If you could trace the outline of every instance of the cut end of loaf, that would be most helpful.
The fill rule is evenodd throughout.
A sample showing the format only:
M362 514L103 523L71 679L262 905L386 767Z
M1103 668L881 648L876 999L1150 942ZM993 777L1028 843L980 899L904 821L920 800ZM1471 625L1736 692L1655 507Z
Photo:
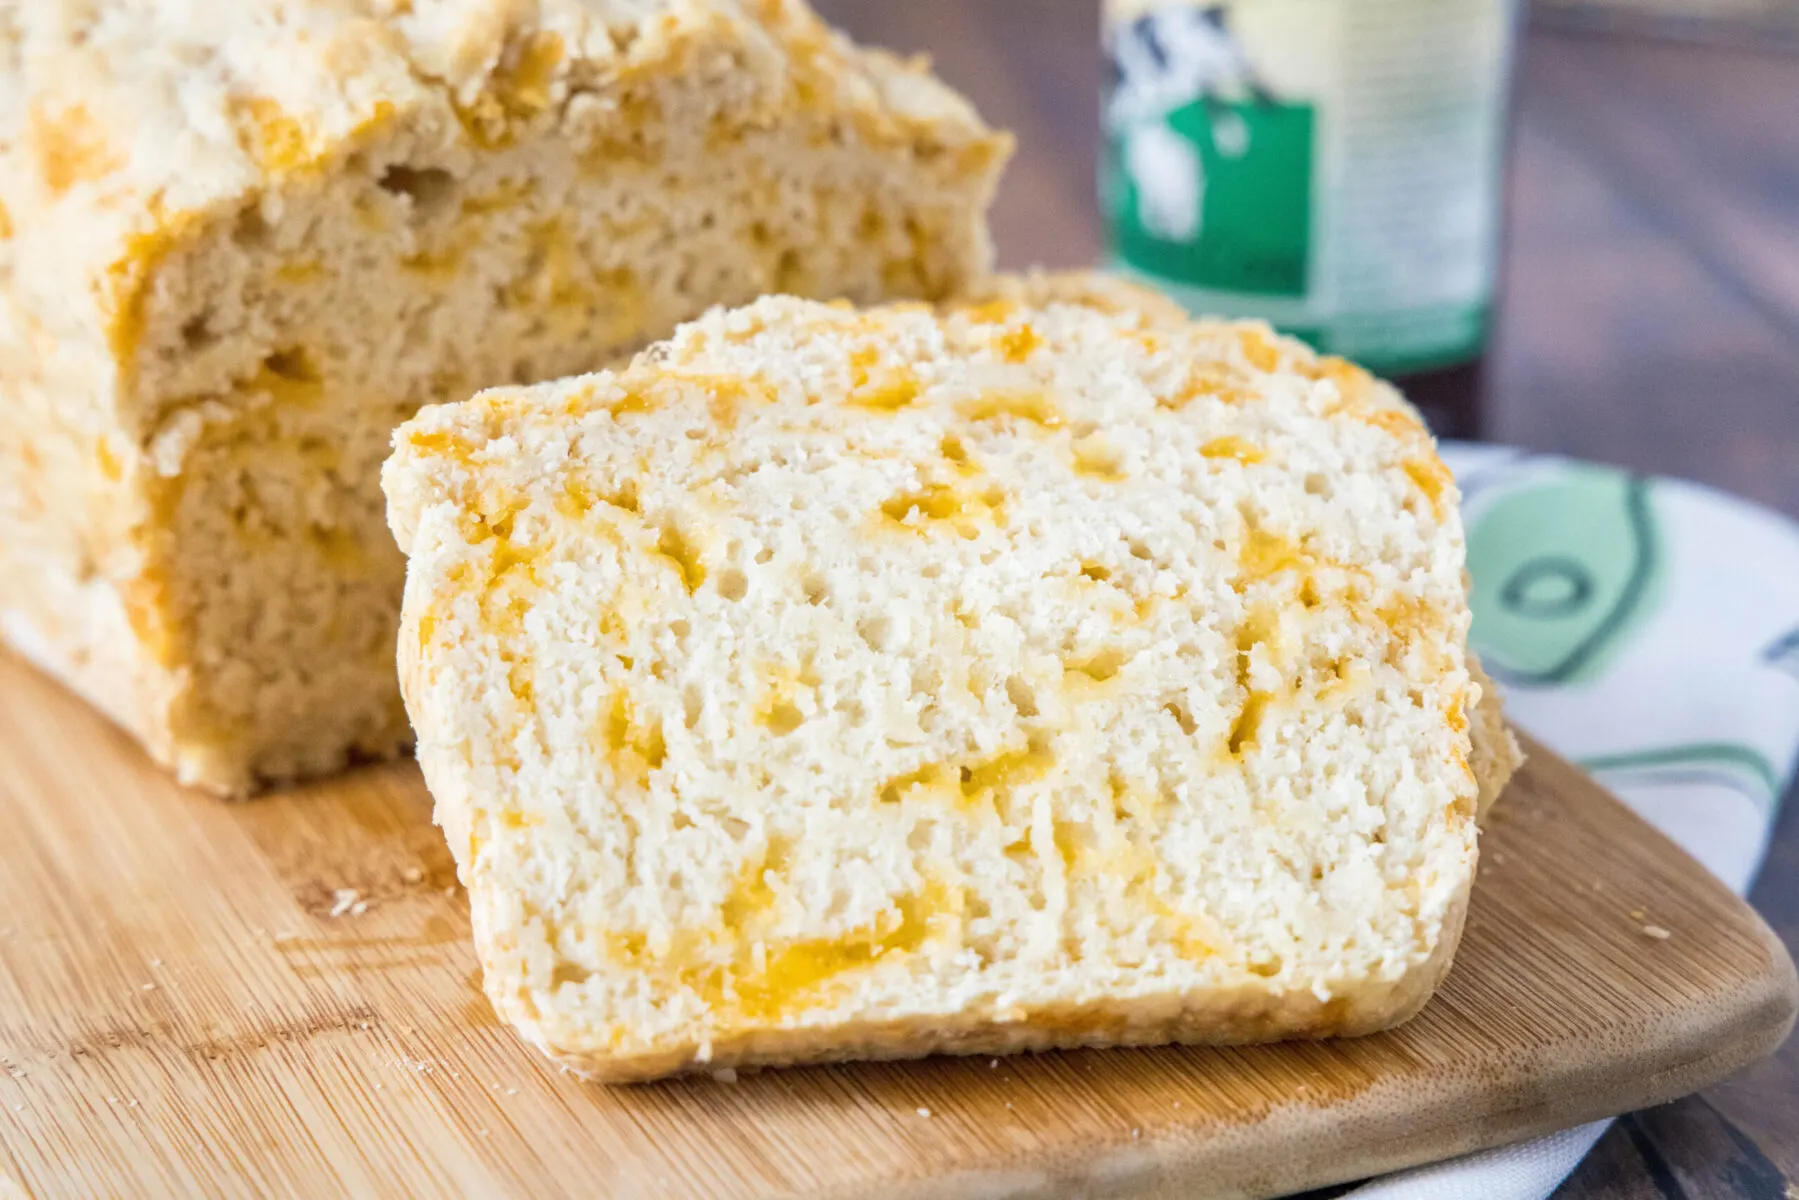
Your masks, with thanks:
M1096 276L1001 281L968 303L864 309L777 298L705 316L621 370L428 410L400 431L385 477L394 531L410 557L401 644L403 682L425 772L470 895L488 990L499 1012L553 1056L606 1079L642 1078L686 1067L1153 1041L1241 1041L1368 1032L1415 1012L1450 960L1473 875L1477 797L1458 498L1428 436L1391 388L1257 325L1191 321Z
M404 566L385 524L377 477L393 428L426 403L609 365L709 308L772 292L865 299L948 296L985 272L991 253L984 215L1011 144L919 65L850 44L796 0L502 2L379 6L263 1L181 6L98 0L73 21L55 5L24 5L8 28L17 70L0 94L0 179L12 225L32 236L0 239L0 377L13 419L0 439L0 632L102 706L184 781L232 795L397 752L411 741L392 663Z

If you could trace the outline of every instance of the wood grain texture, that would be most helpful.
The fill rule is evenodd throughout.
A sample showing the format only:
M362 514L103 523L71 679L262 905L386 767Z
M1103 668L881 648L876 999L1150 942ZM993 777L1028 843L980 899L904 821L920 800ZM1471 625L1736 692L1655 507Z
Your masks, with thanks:
M1502 1141L1691 1092L1771 1050L1791 1025L1796 999L1793 966L1765 926L1707 874L1574 771L1539 750L1493 818L1465 943L1449 982L1423 1016L1398 1031L1362 1040L1238 1049L1111 1051L804 1069L610 1089L559 1074L496 1022L479 990L465 906L413 764L395 764L237 807L181 791L152 769L120 733L14 659L0 659L0 823L11 832L0 863L0 1173L34 1197L171 1194L605 1196L1263 1195L1337 1181Z

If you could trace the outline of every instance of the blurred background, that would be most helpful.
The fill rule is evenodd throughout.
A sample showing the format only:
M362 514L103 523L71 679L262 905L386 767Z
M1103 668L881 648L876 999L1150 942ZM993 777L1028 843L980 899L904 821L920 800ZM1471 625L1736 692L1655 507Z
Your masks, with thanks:
M1479 380L1484 434L1496 441L1697 480L1799 517L1799 0L1535 0L1521 7L1505 154L1495 316ZM815 0L820 12L861 40L931 56L941 74L1020 141L993 218L1002 266L1091 266L1107 254L1096 183L1106 62L1100 50L1101 0ZM1799 1039L1774 1059L1705 1094L1621 1120L1557 1194L1561 1197L1750 1197L1779 1200L1799 1198ZM1799 948L1799 803L1790 795L1752 900L1788 943Z
M1492 440L1696 479L1799 516L1799 0L1534 0L1517 47L1497 313L1483 399L1485 431ZM861 40L930 55L942 75L971 98L990 122L1016 131L1020 148L1002 188L993 221L1002 266L1090 266L1105 253L1095 182L1104 73L1098 0L818 0L817 9Z

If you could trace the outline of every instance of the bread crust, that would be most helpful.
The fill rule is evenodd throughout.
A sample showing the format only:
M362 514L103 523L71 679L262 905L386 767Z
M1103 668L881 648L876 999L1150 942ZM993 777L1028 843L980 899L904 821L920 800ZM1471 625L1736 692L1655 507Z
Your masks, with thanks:
M1470 765L1478 783L1477 819L1484 822L1512 777L1524 761L1518 742L1505 722L1502 699L1497 685L1486 673L1476 654L1471 649L1467 655L1468 671L1473 682L1480 690L1480 698L1471 715L1471 746Z

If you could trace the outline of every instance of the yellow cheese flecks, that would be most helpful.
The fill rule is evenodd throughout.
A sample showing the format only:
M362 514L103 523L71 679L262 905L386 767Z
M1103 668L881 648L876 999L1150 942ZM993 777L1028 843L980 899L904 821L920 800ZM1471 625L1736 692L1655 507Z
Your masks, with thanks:
M1370 409L1359 409L1352 412L1355 418L1378 429L1403 442L1414 444L1428 440L1428 434L1418 419L1409 411L1396 407L1381 407Z
M99 180L122 168L126 161L126 152L111 143L102 124L94 119L83 105L77 104L53 113L35 107L30 114L28 138L45 185L54 196L60 196L79 184Z
M818 1000L828 984L848 973L871 967L884 958L917 952L933 935L949 932L965 903L961 889L931 883L918 893L900 897L882 919L839 937L799 940L766 947L763 968L756 970L752 962L741 962L713 986L700 988L715 1018L726 1027L747 1023L762 1023L803 1010Z
M1113 680L1129 659L1129 654L1115 648L1103 650L1079 659L1072 660L1064 665L1065 675L1079 685L1105 684Z
M1445 498L1453 485L1453 479L1444 464L1431 454L1407 460L1404 464L1405 472L1429 503L1433 515L1440 520L1445 516Z
M518 133L514 127L547 110L552 103L555 74L565 57L564 40L555 33L540 31L507 46L485 87L470 103L456 105L455 112L466 134L481 148L498 149L510 145Z
M408 445L425 454L444 457L457 462L467 462L474 452L474 445L458 433L446 430L427 431L423 430L414 430L407 435Z
M1071 447L1075 472L1082 476L1108 482L1118 482L1126 477L1122 457L1107 441L1102 434L1095 433L1076 440Z
M511 116L531 116L546 109L551 104L551 87L556 69L564 61L564 42L558 34L540 31L519 42L491 79L491 88Z
M996 347L1004 360L1013 363L1024 363L1038 349L1042 347L1043 341L1033 326L1027 323L1008 330L996 340Z
M1240 555L1240 567L1245 581L1259 581L1291 571L1308 573L1318 565L1316 559L1301 546L1289 539L1258 528L1250 530L1246 536Z
M146 323L148 297L156 270L164 260L198 224L198 218L188 213L169 213L153 202L151 214L156 223L151 229L131 236L119 258L109 265L100 284L102 308L106 315L108 342L116 360L127 373L135 371L135 362Z
M1004 495L996 487L977 492L938 482L927 482L919 488L895 495L881 504L881 513L886 526L923 534L946 530L967 538L977 537L985 523L1004 523Z
M654 162L660 150L660 132L663 121L660 99L653 91L640 87L627 89L617 96L608 120L594 135L578 159L585 174L596 176L603 175L623 165L642 165Z
M676 570L684 586L689 593L697 591L705 582L707 573L699 547L675 523L671 522L663 527L654 551Z
M1245 749L1257 742L1263 715L1276 697L1270 692L1252 687L1253 661L1256 650L1261 647L1272 657L1279 655L1280 622L1278 614L1272 608L1260 607L1251 611L1237 631L1236 639L1237 661L1236 669L1238 686L1246 698L1228 736L1228 751L1233 756L1241 756Z
M1195 364L1181 385L1169 394L1157 396L1158 407L1179 411L1202 398L1234 406L1246 406L1255 401L1255 393L1247 384L1241 374L1220 366Z
M639 719L627 692L620 690L614 694L600 717L599 742L606 750L608 763L617 777L641 788L647 786L650 774L662 765L666 757L666 743L660 721Z
M954 800L970 805L986 804L1022 785L1045 778L1055 766L1055 757L1047 739L1035 735L1021 749L1009 750L981 759L933 762L888 780L876 793L883 804L892 804L914 795Z
M880 351L872 346L863 346L853 352L850 359L851 387L848 402L851 406L878 411L898 411L911 405L918 397L922 389L920 382L909 367L882 367Z
M1264 461L1268 455L1263 449L1237 436L1225 436L1210 440L1201 447L1201 455L1208 458L1229 458L1246 465L1250 465Z
M890 959L915 953L933 940L955 937L966 901L963 889L930 879L916 891L896 896L875 918L835 936L798 939L771 936L770 927L780 910L777 883L787 870L792 847L776 838L764 852L750 856L739 870L712 926L677 930L664 946L651 947L642 932L608 931L602 938L603 951L613 960L655 980L660 991L686 991L706 1006L713 1029L720 1032L770 1024L830 1000L831 984ZM566 982L579 982L583 976L572 973Z
M302 122L286 113L276 101L265 97L253 97L238 102L233 113L237 126L239 141L245 152L264 170L275 174L292 172L312 165L317 157L311 134Z
M987 324L1005 324L1019 309L1015 302L1002 299L997 299L955 309L958 314L973 322Z
M1247 329L1240 334L1240 345L1246 359L1258 370L1264 372L1274 372L1278 366L1280 361L1279 352L1259 330Z
M977 422L998 421L1010 419L1034 424L1045 429L1054 429L1061 426L1063 419L1062 414L1051 399L1043 393L1027 391L992 391L959 405L959 411L966 419Z

